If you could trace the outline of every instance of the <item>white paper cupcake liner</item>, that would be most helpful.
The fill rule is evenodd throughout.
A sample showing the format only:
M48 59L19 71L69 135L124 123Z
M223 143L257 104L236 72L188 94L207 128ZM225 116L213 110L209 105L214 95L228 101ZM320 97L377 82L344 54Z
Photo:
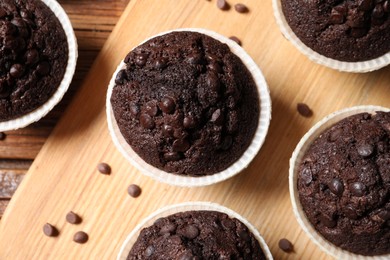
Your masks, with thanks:
M114 73L108 87L106 103L106 111L109 130L114 143L123 156L144 174L158 181L178 186L193 187L210 185L227 179L237 174L247 167L252 160L256 155L264 142L269 127L271 116L271 100L268 87L262 73L256 64L244 50L237 44L231 40L219 34L208 30L195 28L197 29L179 29L166 32L159 34L148 39L141 43L141 44L152 38L166 34L175 31L192 31L202 33L227 44L232 52L238 56L246 66L251 73L256 83L260 101L260 115L257 129L254 137L250 145L240 158L228 168L212 175L198 177L182 176L163 171L147 163L140 157L133 150L123 137L119 129L113 113L110 100L115 82L115 76L120 70L125 68L125 63L122 61Z
M76 64L78 55L77 43L73 28L69 19L63 8L59 5L57 1L53 0L42 0L52 11L56 16L60 22L63 28L67 38L68 46L68 60L67 65L64 76L59 86L54 94L42 105L36 109L22 116L8 121L0 122L0 131L4 131L13 130L24 127L39 120L51 111L51 110L62 98L68 89L73 77L76 68Z
M299 194L297 188L297 182L299 167L302 159L312 143L319 135L327 129L343 119L350 116L361 113L366 112L373 114L377 111L383 111L388 112L390 109L388 108L377 106L356 106L332 113L314 125L302 138L295 149L290 160L289 177L289 183L290 197L294 214L301 227L313 242L328 254L338 259L358 259L381 260L390 259L390 255L372 256L364 256L352 253L336 246L321 236L314 228L307 218L299 199Z
M362 73L377 70L390 64L390 52L387 53L377 58L370 60L366 61L354 62L349 62L341 61L329 58L318 53L314 51L303 43L295 34L290 27L287 22L283 13L281 4L281 0L272 0L274 14L277 23L283 35L301 52L311 60L317 63L328 67L336 70L348 72Z
M262 250L264 254L268 260L272 260L273 257L265 241L260 234L256 228L244 218L240 215L234 211L221 205L209 202L187 202L184 203L168 206L160 209L155 212L138 224L128 236L123 244L117 257L117 260L126 260L126 259L130 252L140 233L143 228L151 226L157 219L171 215L176 213L188 211L215 211L227 214L231 218L235 218L242 222L250 231L258 241Z

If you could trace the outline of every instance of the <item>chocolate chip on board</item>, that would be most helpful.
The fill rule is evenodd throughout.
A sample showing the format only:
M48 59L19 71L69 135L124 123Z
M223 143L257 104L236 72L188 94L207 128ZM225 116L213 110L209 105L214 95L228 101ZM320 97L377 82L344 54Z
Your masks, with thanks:
M103 174L109 175L111 172L111 168L107 163L101 162L103 163L99 163L97 167L98 171Z
M48 223L46 223L43 227L43 231L45 235L51 237L55 237L59 235L59 232L57 228L52 225Z
M136 198L140 195L142 191L140 187L139 186L135 184L131 184L128 188L128 193L131 197Z
M217 0L217 7L222 10L226 10L230 9L230 6L226 0Z
M88 234L83 231L79 231L75 233L73 239L74 242L82 244L87 242L89 238Z
M293 245L288 239L284 238L283 238L281 239L280 239L278 244L280 249L284 251L285 252L292 252L293 250Z
M249 10L247 6L241 3L236 4L234 6L235 10L239 13L245 13L249 12Z
M297 110L299 114L305 117L311 117L313 114L312 110L310 108L307 104L303 103L298 103L297 106Z
M72 224L78 224L82 222L82 218L78 215L75 213L71 211L66 215L66 217L67 222L68 222Z

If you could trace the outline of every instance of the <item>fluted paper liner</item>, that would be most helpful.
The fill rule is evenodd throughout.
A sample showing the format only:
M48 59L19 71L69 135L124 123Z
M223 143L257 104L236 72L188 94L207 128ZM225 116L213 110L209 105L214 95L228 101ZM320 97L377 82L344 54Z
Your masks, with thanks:
M117 257L117 260L126 260L126 259L130 252L140 233L143 228L151 226L157 219L171 215L181 212L190 211L215 211L227 214L231 218L235 218L242 222L249 230L254 236L257 240L264 254L268 260L272 260L273 258L271 253L265 241L260 234L256 228L244 218L240 215L234 211L221 205L209 202L188 202L169 206L160 209L155 212L138 224L128 236L123 244Z
M75 71L78 54L76 38L70 21L67 15L63 9L57 1L53 0L42 0L51 10L55 14L63 28L67 39L68 47L68 59L66 69L62 80L60 84L54 94L42 105L36 109L24 115L17 118L2 122L0 122L0 131L4 131L13 130L24 127L39 120L52 110L52 109L62 98L68 89L73 77Z
M273 9L275 18L278 25L282 33L297 49L311 60L317 63L328 67L336 70L348 72L362 73L377 70L390 64L390 51L387 53L377 58L365 61L353 62L349 62L341 61L329 58L316 52L304 44L295 34L292 30L287 22L283 13L281 4L281 0L272 0Z
M302 138L295 149L290 160L289 177L289 183L290 197L295 217L302 228L312 241L324 251L337 259L354 259L381 260L390 259L390 254L377 256L365 256L352 253L336 246L321 236L315 229L309 221L306 216L299 199L299 194L297 188L297 182L299 167L302 159L312 143L319 135L327 129L343 119L353 115L365 112L373 114L377 111L390 111L390 109L378 106L357 106L338 111L331 114L326 117L313 126Z
M260 70L256 64L240 46L231 40L214 32L208 30L195 28L197 29L179 29L162 33L146 40L143 43L155 37L160 36L175 31L190 31L202 33L227 44L232 52L238 56L246 66L250 72L257 86L259 97L260 113L257 130L252 141L247 149L239 159L226 169L220 172L211 175L196 177L178 175L161 170L145 162L138 154L134 152L130 145L126 142L119 129L113 113L110 100L115 82L115 76L120 70L125 68L125 63L122 61L114 73L108 87L106 103L106 111L109 130L114 143L123 156L142 172L142 173L159 181L173 185L190 187L210 185L227 179L237 174L247 167L252 160L256 155L264 142L269 127L271 116L271 100L267 84Z

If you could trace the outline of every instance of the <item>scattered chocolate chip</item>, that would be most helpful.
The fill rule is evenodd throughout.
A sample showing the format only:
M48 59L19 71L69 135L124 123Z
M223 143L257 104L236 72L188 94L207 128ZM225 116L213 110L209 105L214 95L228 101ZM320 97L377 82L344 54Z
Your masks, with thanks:
M195 128L197 126L197 122L195 118L191 115L189 115L184 118L183 123L184 128L188 129Z
M350 188L351 192L354 196L361 197L363 196L366 188L364 184L360 182L355 182L350 185Z
M344 186L341 180L337 178L333 178L335 179L332 179L328 186L330 191L335 194L335 195L340 196L342 195L344 190Z
M288 239L284 238L282 239L280 239L278 244L280 249L284 251L285 252L292 252L293 250L293 245Z
M26 63L29 64L34 64L38 62L39 60L39 54L37 50L35 49L31 49L27 51L25 55L26 59Z
M249 10L247 6L241 3L237 3L239 4L235 4L234 7L237 12L241 13L245 13L249 12Z
M368 157L373 154L374 150L374 146L370 144L362 144L357 147L358 153L360 156L364 157Z
M162 130L163 136L168 138L173 137L174 133L174 128L172 126L168 125L163 125Z
M161 58L157 58L155 61L155 64L154 64L157 69L164 69L167 65L168 60L166 58L162 57L159 57Z
M133 115L135 117L137 116L140 111L139 106L133 103L131 103L129 107L129 110L132 116Z
M121 85L122 83L123 85L126 79L126 72L123 68L123 70L120 70L117 74L115 78L115 84Z
M156 115L157 115L158 111L157 102L153 100L148 102L145 105L145 106L143 110L144 112L152 117Z
M228 10L230 9L230 5L228 4L226 0L217 0L217 7L221 10Z
M141 53L142 54L137 54L135 57L135 63L139 66L144 66L146 64L148 56L147 54Z
M145 256L148 257L152 256L155 251L155 249L153 245L149 245L146 249L145 252Z
M312 182L313 178L312 173L310 169L311 168L304 168L301 173L300 176L300 177L306 186L307 186Z
M175 106L175 102L173 98L168 96L162 98L160 103L159 104L160 109L165 113L170 114L174 112Z
M196 226L192 225L187 225L189 226L186 226L182 232L183 236L189 239L193 239L197 237L199 234L199 230Z
M155 127L155 124L153 119L150 115L142 113L140 116L140 123L143 128L147 129L151 129Z
M208 73L206 77L206 83L209 87L212 90L218 92L220 87L220 81L217 74L215 73Z
M174 141L172 147L173 151L178 152L183 152L187 151L190 147L190 143L185 139L178 139Z
M15 78L19 78L23 75L24 71L24 69L23 65L19 64L15 64L11 66L10 71L10 75Z
M168 152L164 153L164 159L167 161L177 161L181 159L181 155L177 152Z
M390 211L388 210L383 210L385 209L381 210L378 214L378 215L381 219L385 221L390 220Z
M82 222L82 218L78 215L75 213L71 211L66 215L66 217L67 222L68 222L72 224L78 224Z
M298 103L297 106L297 110L299 114L305 117L311 117L313 114L312 110L310 108L307 104L303 103Z
M139 197L142 191L140 187L139 186L135 184L131 184L128 188L127 190L129 195L134 198L135 198Z
M355 220L358 218L358 215L355 208L353 206L349 205L348 204L345 208L344 206L344 210L343 210L346 217L350 219Z
M46 223L43 227L43 231L45 235L51 237L55 237L59 235L59 232L57 228L52 225L48 223Z
M222 125L224 118L222 111L219 109L218 109L214 111L211 117L210 121L216 124L217 125Z
M342 133L344 131L340 128L338 128L336 129L330 133L329 137L329 141L331 142L335 142L339 137Z
M6 134L4 132L0 132L0 141L4 140L6 138Z
M75 233L73 239L74 242L82 244L87 242L89 237L88 238L88 234L82 231L79 231Z
M335 9L332 9L330 17L330 22L334 24L342 24L344 21L344 15L338 11L334 8Z
M111 168L107 163L101 162L103 163L99 163L97 166L98 171L103 174L109 175L111 172Z
M235 36L230 36L229 39L233 41L239 45L241 46L242 44L241 40L237 37Z
M50 71L50 64L46 61L42 61L44 62L40 62L37 67L37 73L42 76L48 75Z
M174 223L168 223L164 225L161 228L159 233L161 234L165 234L169 233L169 234L175 231L177 227Z

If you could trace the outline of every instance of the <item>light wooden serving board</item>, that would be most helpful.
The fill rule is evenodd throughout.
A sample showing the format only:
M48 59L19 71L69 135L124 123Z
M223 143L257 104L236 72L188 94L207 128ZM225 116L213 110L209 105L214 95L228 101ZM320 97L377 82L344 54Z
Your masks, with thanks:
M271 1L242 0L229 3L243 2L249 6L250 14L239 14L232 9L224 12L217 9L215 1L195 0L131 0L122 17L90 71L77 95L36 159L11 202L0 224L0 259L114 259L126 237L141 219L163 206L186 201L213 201L235 210L257 227L269 245L275 259L330 259L311 242L300 228L293 215L288 192L288 166L290 155L301 137L312 125L326 115L338 109L361 104L370 104L390 106L390 67L368 74L341 73L315 64L307 59L282 37L273 17ZM235 177L222 183L203 188L179 188L159 183L142 175L120 155L112 143L107 127L105 111L105 96L108 83L117 65L133 47L146 38L163 31L186 27L200 27L213 30L227 36L236 35L243 41L243 46L261 68L269 85L273 103L273 116L266 142L249 168ZM308 119L300 116L296 111L297 102L304 102L310 105L314 111L314 116ZM47 221L60 228L60 235L55 238L45 237L41 228ZM295 252L288 254L281 251L277 245L280 238L287 238L294 243ZM71 210L80 214L84 221L78 225L71 225L65 221L65 214ZM143 189L142 195L136 199L130 197L125 189L132 183L138 183ZM82 245L72 241L73 233L82 230L89 234L89 241ZM95 166L102 161L109 163L113 170L110 176L99 174Z

